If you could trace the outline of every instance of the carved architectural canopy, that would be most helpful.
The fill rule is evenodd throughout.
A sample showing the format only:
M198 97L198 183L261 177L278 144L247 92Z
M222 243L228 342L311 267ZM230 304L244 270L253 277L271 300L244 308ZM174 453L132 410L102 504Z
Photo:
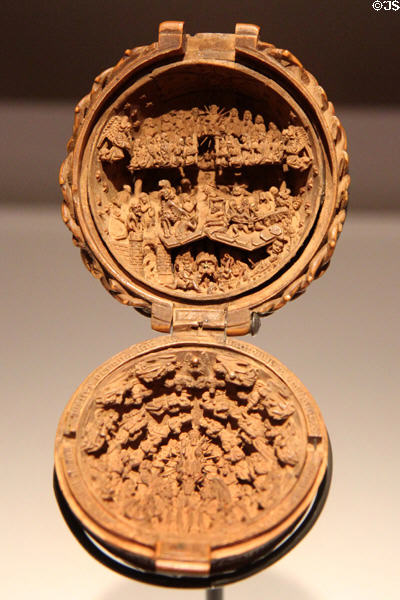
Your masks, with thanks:
M327 266L344 219L348 180L345 135L322 89L291 54L258 41L256 28L244 30L238 27L235 35L213 35L184 36L178 27L173 31L161 27L159 44L128 52L123 61L97 78L92 93L78 105L76 123L68 157L60 173L65 196L64 217L82 251L86 265L120 301L150 311L155 297L174 306L218 303L232 311L244 309L264 314L273 311L301 292Z

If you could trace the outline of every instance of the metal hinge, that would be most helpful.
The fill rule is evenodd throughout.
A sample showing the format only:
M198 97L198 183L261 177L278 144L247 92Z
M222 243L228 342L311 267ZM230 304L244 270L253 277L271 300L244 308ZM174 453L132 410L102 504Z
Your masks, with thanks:
M172 331L176 332L193 330L222 331L226 331L227 319L227 312L225 309L217 308L176 308L173 310Z
M238 336L256 332L255 327L255 321L248 309L239 309L229 310L229 306L221 307L190 307L186 308L180 307L176 307L171 303L154 302L152 305L151 324L154 330L165 333L170 333L195 332L198 334L216 335L219 339L224 339L228 336Z

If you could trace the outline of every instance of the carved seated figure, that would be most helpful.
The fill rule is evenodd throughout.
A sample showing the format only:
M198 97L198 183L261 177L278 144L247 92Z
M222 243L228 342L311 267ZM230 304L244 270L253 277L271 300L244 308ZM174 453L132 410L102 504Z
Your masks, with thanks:
M276 203L278 207L287 208L289 208L291 204L291 191L287 186L286 182L284 181L283 181L280 186L278 195L276 199Z
M124 158L124 149L128 151L130 150L132 141L131 132L132 126L128 116L124 115L114 115L108 122L98 145L99 151L99 157L101 161L113 163L118 161Z
M250 110L245 110L243 114L242 127L241 129L243 134L252 134L254 126L252 119L252 114Z
M156 134L157 130L155 123L153 118L147 117L143 122L140 133L144 138L147 137L151 138L152 137Z
M190 252L188 251L183 254L178 255L175 261L174 268L175 282L174 280L175 288L180 289L186 290L191 289L198 289L198 285L194 277L195 267L195 262Z
M221 131L227 135L232 135L239 136L240 134L241 123L239 118L238 109L234 107L225 115L222 121L221 126Z
M271 163L278 163L282 161L284 156L284 143L282 134L280 130L274 122L270 122L266 133L264 145L264 160Z
M285 245L285 241L281 239L277 238L272 243L269 250L270 260L270 262L276 262L279 256L283 251Z
M143 231L150 229L154 224L155 212L150 202L150 199L147 193L141 192L138 198L138 202L140 209L140 218L142 225Z
M218 263L215 256L207 252L200 252L196 258L196 263L197 271L196 276L197 286L202 290L204 290L210 293L215 289L218 272Z
M126 212L129 206L132 191L131 186L126 184L127 185L123 185L123 189L117 193L113 200L110 210L110 214L108 226L108 232L111 238L117 241L127 238L128 232L126 222Z
M226 222L225 206L226 200L221 191L210 185L204 187L204 192L208 206L208 213L206 223L206 227L211 227L216 230L225 228Z
M235 262L234 258L227 252L225 252L221 259L221 265L219 273L220 273L221 283L228 282L232 277L232 270L234 266Z
M139 197L133 196L130 201L128 211L127 224L127 228L129 233L129 237L132 238L136 234L143 232L142 216L142 212Z
M286 163L289 167L303 171L309 167L312 161L312 155L307 134L303 127L291 125L286 129L282 131L285 147L285 151L287 155Z
M229 204L228 211L229 221L232 232L236 238L240 232L250 233L251 229L249 201L250 194L248 193L245 185L234 184L232 191L233 198Z
M264 121L264 119L261 114L260 116L259 114L255 116L253 135L260 141L264 139L266 135L266 129Z
M277 198L279 191L276 186L271 186L268 191L263 192L263 191L259 193L259 198L260 202L263 206L267 214L272 213L276 210L277 206Z
M191 187L190 179L184 178L181 181L181 187L182 191L177 198L181 212L181 218L177 233L183 235L189 231L195 231L198 222L197 209L197 201L196 196Z
M161 208L160 209L160 221L162 230L165 237L169 237L172 235L174 226L178 221L181 215L181 210L178 205L176 191L168 180L160 180L159 185L161 189L159 195Z

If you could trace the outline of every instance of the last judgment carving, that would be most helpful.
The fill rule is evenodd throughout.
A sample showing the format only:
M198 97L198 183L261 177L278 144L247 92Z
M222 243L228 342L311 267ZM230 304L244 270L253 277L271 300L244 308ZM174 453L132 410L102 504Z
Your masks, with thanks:
M102 501L113 514L147 529L174 533L218 531L222 527L240 525L274 507L295 483L304 458L304 441L295 399L287 386L271 373L263 372L250 362L213 351L188 350L180 352L165 351L156 356L139 360L105 380L98 390L82 431L80 447L86 480L94 496Z
M293 112L285 127L278 127L276 123L248 110L228 109L214 104L184 109L173 109L154 117L144 115L151 113L153 105L143 96L138 106L128 102L120 112L109 117L102 128L95 149L94 162L96 166L93 184L97 190L94 209L98 224L110 249L127 271L155 285L190 296L213 295L239 290L271 276L292 256L309 230L317 207L312 195L314 180L318 173L310 138L304 127L298 124Z

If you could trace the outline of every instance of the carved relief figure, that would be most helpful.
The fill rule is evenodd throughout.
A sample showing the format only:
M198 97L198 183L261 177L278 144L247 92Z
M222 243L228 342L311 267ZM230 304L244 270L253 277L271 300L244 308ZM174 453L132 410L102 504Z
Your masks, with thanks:
M217 259L214 255L207 252L200 252L196 258L197 284L200 289L209 290L212 292L216 285L216 281L218 274L218 263Z
M129 209L130 200L132 191L130 185L124 185L122 190L116 194L112 202L108 226L108 232L111 237L116 240L126 239L128 233L126 218L127 212Z
M253 363L213 351L182 351L175 354L166 351L154 358L137 360L134 365L99 389L96 402L81 445L82 460L85 462L94 494L107 504L107 509L150 530L180 532L211 531L229 524L239 524L255 518L274 505L294 484L302 456L298 443L299 422L293 397L287 387L275 377L260 372Z
M177 290L186 295L214 295L239 290L257 279L273 275L294 250L307 229L311 212L307 196L312 188L313 158L309 137L305 129L290 122L283 128L247 108L240 110L235 107L227 109L213 104L205 107L179 108L157 114L147 114L133 105L130 114L113 115L103 129L98 142L98 158L100 166L95 180L111 188L109 195L101 198L98 211L109 237L111 250L115 249L124 267L154 284ZM293 186L293 179L286 175L290 172L296 172L302 185ZM113 187L112 178L114 173L124 180Z
M170 237L176 223L178 223L181 215L181 210L178 204L176 192L175 188L173 188L168 180L159 180L160 191L159 195L160 199L160 221L162 230L165 237Z
M132 142L132 125L128 116L124 115L114 115L109 121L104 129L103 134L100 138L98 145L99 151L99 156L102 161L110 162L112 163L121 160L124 156L124 150L130 151Z
M175 261L174 268L174 283L175 287L183 290L194 289L198 290L198 285L196 280L194 276L196 269L195 262L189 250L184 253L178 255Z

